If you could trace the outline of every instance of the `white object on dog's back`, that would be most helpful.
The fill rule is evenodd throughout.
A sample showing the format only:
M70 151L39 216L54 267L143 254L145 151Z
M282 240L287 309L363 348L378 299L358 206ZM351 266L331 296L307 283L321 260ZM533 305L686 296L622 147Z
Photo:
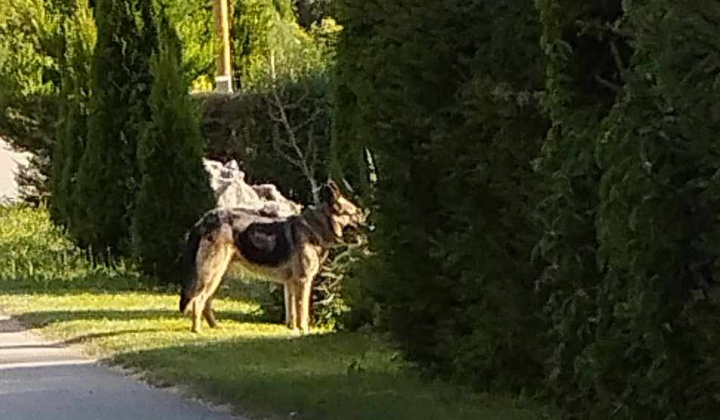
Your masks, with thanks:
M210 176L211 186L215 192L218 207L224 208L237 207L252 209L263 209L280 217L287 217L298 214L302 211L302 206L284 197L275 186L271 184L249 185L245 180L245 173L240 169L236 161L232 160L224 164L220 162L204 159L204 165Z

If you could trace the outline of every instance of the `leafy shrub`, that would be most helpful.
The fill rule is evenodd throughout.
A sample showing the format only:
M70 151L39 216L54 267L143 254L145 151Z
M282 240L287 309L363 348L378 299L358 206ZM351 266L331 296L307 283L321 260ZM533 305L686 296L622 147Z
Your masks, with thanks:
M305 162L314 168L311 175L318 180L326 179L328 171L328 154L331 126L331 107L329 95L329 79L324 75L319 75L296 82L285 82L277 92L280 104L288 107L286 114L289 126L295 130L295 139L303 154L309 150L307 162L294 152L286 157L278 153L278 147L288 147L287 128L276 119L276 99L270 91L253 91L230 96L213 94L196 95L200 103L201 115L201 129L207 143L207 157L223 161L237 160L251 183L270 182L276 184L282 193L292 199L304 204L313 203L313 195L306 175L299 164ZM313 149L316 157L312 160Z

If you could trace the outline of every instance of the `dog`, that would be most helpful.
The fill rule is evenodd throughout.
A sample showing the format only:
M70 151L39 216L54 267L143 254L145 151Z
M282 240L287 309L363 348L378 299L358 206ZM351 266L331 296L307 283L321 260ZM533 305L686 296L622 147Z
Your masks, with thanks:
M237 262L250 271L265 279L284 285L285 319L288 328L307 333L309 328L312 283L328 254L329 248L343 237L343 230L347 227L358 227L365 222L365 215L359 207L342 195L336 183L331 180L321 190L321 205L307 207L298 215L280 217L271 210L236 207L215 209L208 212L191 228L187 235L181 258L181 263L184 276L179 305L181 313L192 311L192 331L199 334L203 317L211 328L218 326L211 304L230 262Z

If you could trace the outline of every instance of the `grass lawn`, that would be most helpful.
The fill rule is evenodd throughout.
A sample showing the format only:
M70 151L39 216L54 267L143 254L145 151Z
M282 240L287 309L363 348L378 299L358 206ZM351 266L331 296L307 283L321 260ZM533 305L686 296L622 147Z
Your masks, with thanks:
M320 332L306 337L296 337L279 325L264 322L262 308L247 296L253 296L265 286L240 285L222 292L224 298L215 301L221 329L205 331L201 336L189 333L190 320L177 312L177 294L172 290L151 290L141 285L139 276L129 266L94 267L49 223L46 211L0 207L0 311L11 314L48 337L79 345L89 354L140 372L156 385L178 385L210 401L230 404L239 412L252 418L287 419L385 419L510 420L553 419L550 411L531 402L470 392L445 384L424 382L415 376L384 341L372 334Z

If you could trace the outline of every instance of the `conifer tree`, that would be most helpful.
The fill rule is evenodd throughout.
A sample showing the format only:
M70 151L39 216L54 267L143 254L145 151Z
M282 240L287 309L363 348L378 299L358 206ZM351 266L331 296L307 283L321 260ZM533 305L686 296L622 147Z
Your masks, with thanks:
M141 138L138 149L138 158L141 180L134 211L132 230L134 254L138 257L145 272L165 282L172 282L173 264L178 254L185 233L204 212L213 207L214 197L202 162L204 142L200 134L199 113L189 94L188 84L183 75L180 42L174 30L162 15L160 19L159 48L152 61L153 84L150 99L151 121Z
M65 226L73 233L73 218L77 210L74 200L73 192L76 180L76 176L87 138L87 128L88 108L90 100L90 86L91 62L96 33L92 13L87 4L79 2L75 11L64 24L64 30L66 46L61 66L62 70L60 117L58 124L52 162L51 186L52 214L55 222Z
M93 96L87 143L78 174L75 192L78 209L77 233L81 242L92 247L96 254L107 256L127 255L130 250L130 226L134 199L137 192L138 176L136 153L138 141L150 118L149 98L152 79L150 68L150 59L157 46L157 41L152 0L97 0L94 13L97 18L97 40L93 62L92 86Z

